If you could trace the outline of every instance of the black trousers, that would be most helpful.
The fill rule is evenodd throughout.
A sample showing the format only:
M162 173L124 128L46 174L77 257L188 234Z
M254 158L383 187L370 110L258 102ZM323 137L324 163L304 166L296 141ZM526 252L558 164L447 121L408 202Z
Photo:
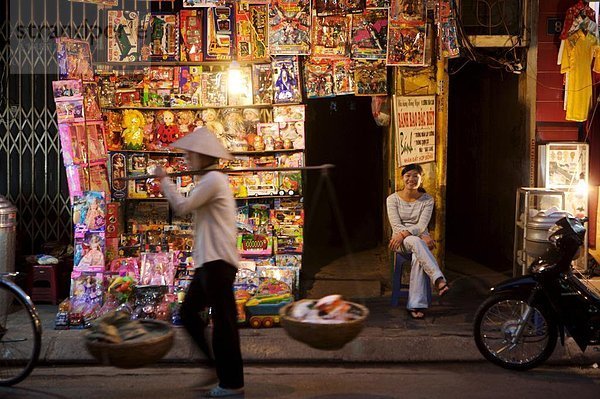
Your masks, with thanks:
M237 312L233 289L233 285L237 269L230 264L221 260L204 263L196 272L186 294L181 310L182 321L186 329L193 339L215 368L220 382L219 385L224 388L236 389L244 386L243 366L240 347L240 341L237 323ZM212 341L213 359L204 335L204 331L207 326L207 320L200 316L200 312L208 308L212 307L213 332Z

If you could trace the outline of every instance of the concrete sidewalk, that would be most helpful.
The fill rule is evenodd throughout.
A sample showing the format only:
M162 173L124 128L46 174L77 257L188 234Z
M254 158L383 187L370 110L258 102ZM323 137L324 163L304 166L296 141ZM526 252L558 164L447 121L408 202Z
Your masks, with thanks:
M295 363L310 362L358 362L362 363L399 362L480 361L484 360L476 348L472 335L472 320L479 305L487 296L489 287L509 277L463 258L453 257L447 260L446 274L451 285L451 291L441 300L434 295L434 303L427 313L425 320L411 320L405 309L405 301L401 301L400 307L391 307L389 296L354 300L368 307L371 312L363 331L354 341L337 351L323 351L313 349L288 337L283 328L261 329L241 328L241 334L243 357L246 362L291 362ZM85 330L54 330L53 324L57 306L37 305L43 324L43 344L40 359L45 364L58 364L97 363L86 350L83 337ZM162 361L168 363L185 363L194 362L202 359L183 329L176 328L176 340L172 349ZM600 362L600 351L590 348L583 354L569 338L564 348L559 344L551 360L555 362L585 364Z

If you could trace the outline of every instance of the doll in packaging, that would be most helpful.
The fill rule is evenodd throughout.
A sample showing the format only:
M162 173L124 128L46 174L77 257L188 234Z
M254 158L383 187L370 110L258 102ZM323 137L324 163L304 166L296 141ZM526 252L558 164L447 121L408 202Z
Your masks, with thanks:
M106 215L104 193L88 191L81 196L77 196L74 201L73 208L73 223L75 227L75 238L82 238L86 231L105 231L105 213ZM81 232L81 234L76 233Z
M104 239L98 234L90 234L87 239L82 242L77 242L76 246L80 248L82 256L80 257L75 265L75 270L104 270L105 262L103 247Z
M140 285L165 285L172 286L174 278L175 272L173 253L151 253L143 252L141 258L141 272Z

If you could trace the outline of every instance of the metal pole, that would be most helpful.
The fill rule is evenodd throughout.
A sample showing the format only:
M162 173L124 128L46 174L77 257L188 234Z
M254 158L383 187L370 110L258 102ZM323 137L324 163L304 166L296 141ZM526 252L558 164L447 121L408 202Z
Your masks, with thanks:
M448 63L447 59L443 57L437 61L436 69L437 91L436 108L437 106L436 123L436 159L435 163L436 183L437 188L434 197L436 205L434 239L438 243L434 252L442 270L445 268L445 238L446 216L447 158L448 130L449 79L448 70L447 72Z
M295 171L318 170L326 171L327 170L336 167L332 164L324 164L317 166L311 166L291 168L281 168L273 167L257 168L235 169L219 169L211 168L199 170L194 170L171 173L166 174L169 177L173 177L197 175L205 174L211 171L216 171L228 174L232 174L248 172L276 172ZM148 174L146 175L142 175L125 177L115 178L116 181L137 180L142 180L156 178L159 176L152 174Z

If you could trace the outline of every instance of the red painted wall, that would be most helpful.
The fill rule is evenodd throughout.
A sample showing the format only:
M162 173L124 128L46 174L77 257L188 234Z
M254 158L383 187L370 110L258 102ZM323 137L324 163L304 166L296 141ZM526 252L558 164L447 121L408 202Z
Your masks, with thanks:
M558 18L563 21L568 8L575 4L578 0L545 0L539 1L538 36L538 52L536 102L536 133L538 145L551 141L577 141L579 128L578 123L566 121L563 106L563 78L557 60L560 43L559 34L550 33L549 27L553 18ZM590 185L600 185L600 110L598 110L591 124L589 141L590 145ZM590 246L595 247L596 227L596 212L598 201L598 190L591 190L589 201L589 211L590 219L589 228ZM599 76L594 76L594 82L600 82Z

